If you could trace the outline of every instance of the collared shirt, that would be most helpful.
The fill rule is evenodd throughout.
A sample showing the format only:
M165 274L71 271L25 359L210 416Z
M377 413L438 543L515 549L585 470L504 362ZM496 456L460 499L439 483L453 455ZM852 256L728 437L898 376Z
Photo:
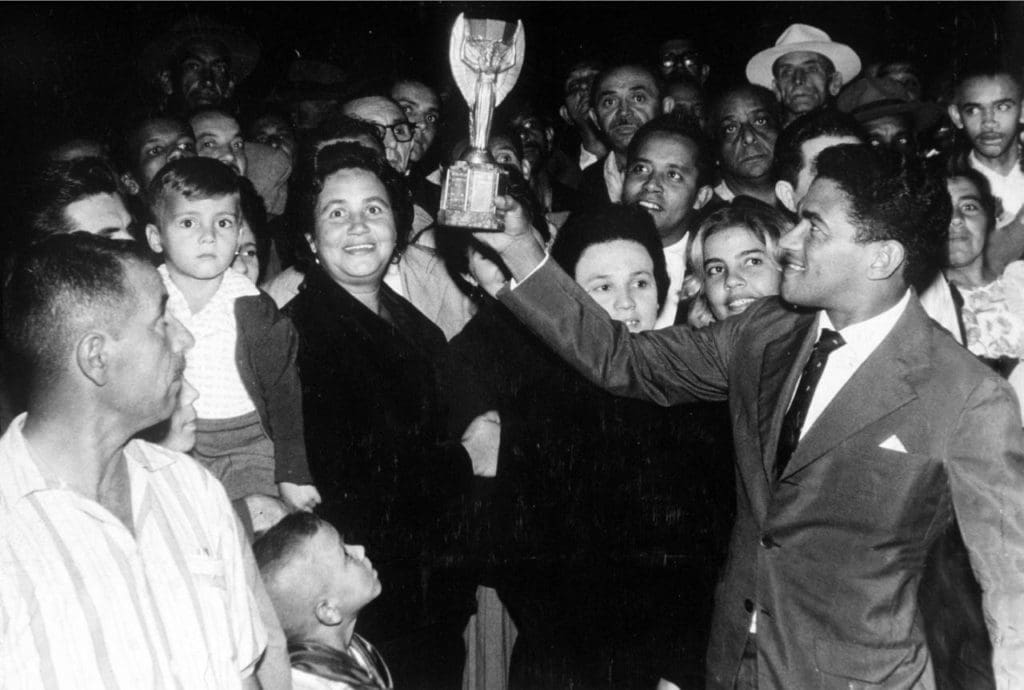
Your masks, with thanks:
M242 416L257 410L242 381L236 363L237 321L234 309L235 299L244 296L259 295L259 290L246 277L232 270L226 271L216 292L207 304L197 313L193 314L184 295L172 281L165 266L161 265L158 270L169 293L167 309L192 333L196 343L186 356L185 378L200 392L195 405L197 416L202 419L225 419Z
M598 156L592 153L581 144L580 146L579 167L581 171L585 169L599 160Z
M984 164L972 148L968 158L968 162L972 168L984 175L989 182L993 195L1002 201L1002 212L997 219L997 227L1002 227L1010 223L1024 205L1024 172L1021 168L1020 158L1015 162L1007 175L1003 175Z
M654 327L658 329L674 325L684 279L686 266L686 254L688 246L688 233L685 233L681 239L669 246L663 248L667 271L670 281L665 300Z
M897 304L883 312L867 320L848 326L839 332L846 344L830 354L811 400L801 433L802 438L838 393L849 381L857 370L877 348L884 339L893 329L909 303L910 292L909 289ZM820 311L818 320L816 341L824 328L836 330L825 311Z
M619 169L614 152L610 152L605 159L603 171L603 176L611 203L619 203L621 200L622 190L624 182L625 172Z
M266 636L244 571L242 538L233 510L220 483L189 457L140 441L131 441L124 450L130 489L134 534L117 518L98 503L42 476L22 433L26 414L18 416L0 441L0 674L4 687L47 688L217 690L241 687L241 679L251 674L265 646Z
M963 344L957 309L953 299L949 284L943 274L939 273L933 281L919 296L921 304L928 316L949 332L959 344Z

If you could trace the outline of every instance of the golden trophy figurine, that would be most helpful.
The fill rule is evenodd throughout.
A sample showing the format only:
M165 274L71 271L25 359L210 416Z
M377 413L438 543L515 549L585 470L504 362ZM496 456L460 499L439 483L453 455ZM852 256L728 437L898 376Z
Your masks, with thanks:
M439 221L441 225L477 230L503 231L503 220L495 211L494 198L505 191L507 173L494 163L487 149L494 108L511 92L522 68L525 51L525 37L522 22L517 22L513 33L511 23L490 19L466 19L460 13L452 29L449 58L455 80L470 109L469 126L469 148L462 158L447 169L443 185Z

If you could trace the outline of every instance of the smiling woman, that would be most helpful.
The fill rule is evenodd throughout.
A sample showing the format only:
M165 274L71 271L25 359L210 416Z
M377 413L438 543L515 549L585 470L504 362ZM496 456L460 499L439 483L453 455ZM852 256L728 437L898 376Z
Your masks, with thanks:
M443 445L444 419L439 401L437 367L444 357L445 339L440 329L382 281L396 251L401 251L411 229L412 209L409 194L399 174L380 156L358 144L340 143L326 146L303 164L313 169L299 171L299 179L307 181L299 199L306 240L315 260L298 295L285 307L299 334L298 365L302 387L306 445L311 470L324 501L318 513L342 531L346 540L364 544L375 556L385 591L360 620L361 628L392 659L396 686L424 687L425 679L449 677L455 686L462 667L463 601L472 604L472 588L461 590L450 570L437 566L445 535L455 533L444 525L445 507L468 486L472 466L458 444ZM430 577L447 578L445 597L437 595ZM418 653L388 654L394 644L416 649ZM409 638L426 633L429 641Z

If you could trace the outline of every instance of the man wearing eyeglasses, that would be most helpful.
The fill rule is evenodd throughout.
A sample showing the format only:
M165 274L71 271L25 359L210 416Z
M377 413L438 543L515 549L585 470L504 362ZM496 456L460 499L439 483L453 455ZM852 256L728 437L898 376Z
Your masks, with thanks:
M695 41L689 38L672 38L662 43L658 49L659 67L662 78L667 80L678 77L687 77L698 82L701 87L705 87L710 72L710 68Z
M352 99L342 106L342 114L372 124L384 145L386 159L395 170L404 175L407 171L413 146L413 129L399 105L386 96L375 95Z

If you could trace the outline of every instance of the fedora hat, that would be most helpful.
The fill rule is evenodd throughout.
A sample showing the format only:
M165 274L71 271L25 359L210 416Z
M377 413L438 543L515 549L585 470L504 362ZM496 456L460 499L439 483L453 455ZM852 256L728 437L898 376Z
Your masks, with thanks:
M793 52L815 52L827 57L842 76L844 84L853 80L861 70L861 62L859 57L849 46L832 41L829 35L820 29L809 25L797 23L789 26L780 36L773 47L759 52L750 59L746 67L746 75L750 83L772 88L774 77L772 70L773 65L780 57Z
M938 122L943 113L942 107L937 104L912 100L904 86L894 80L864 76L849 84L838 96L836 104L839 110L851 114L858 122L863 123L886 116L910 115L916 132L926 130Z
M143 78L149 81L157 79L160 72L168 67L169 62L183 46L192 41L201 40L220 43L227 48L231 61L231 73L236 83L240 83L253 71L260 57L260 47L257 41L238 27L230 26L206 16L190 14L173 25L171 29L151 42L142 52L138 61L138 69Z

